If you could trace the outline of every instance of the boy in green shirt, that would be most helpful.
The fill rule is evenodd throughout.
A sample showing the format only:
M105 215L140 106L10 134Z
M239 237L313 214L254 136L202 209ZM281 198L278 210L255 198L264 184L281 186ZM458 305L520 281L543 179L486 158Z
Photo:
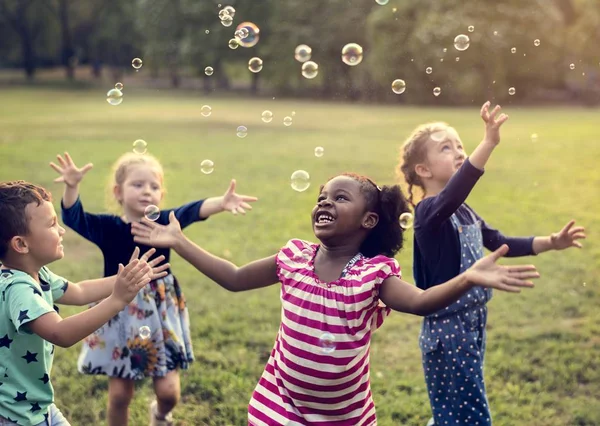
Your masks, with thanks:
M0 420L0 425L69 426L68 422L54 404L54 393L50 378L55 345L69 347L95 331L121 311L150 280L166 275L167 264L155 267L164 260L164 255L148 262L154 251L150 250L138 260L139 250L135 250L127 267L120 265L117 276L72 283L52 273L45 265L63 257L62 237L66 231L58 223L50 194L44 188L22 181L0 182ZM86 311L63 319L54 303L83 306L103 299L100 303Z

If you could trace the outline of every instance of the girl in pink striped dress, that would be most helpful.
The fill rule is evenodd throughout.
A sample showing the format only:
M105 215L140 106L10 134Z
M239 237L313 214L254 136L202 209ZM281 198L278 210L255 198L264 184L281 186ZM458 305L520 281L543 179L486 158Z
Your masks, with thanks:
M292 239L275 255L238 267L203 250L184 236L174 216L167 227L148 221L131 224L137 242L159 247L170 247L207 276L229 291L244 291L281 283L282 319L273 350L249 404L248 424L253 426L276 425L332 425L364 426L376 424L376 414L369 381L369 351L372 332L380 326L390 309L420 315L428 315L450 304L475 285L516 292L522 287L533 286L528 280L538 276L534 266L499 266L495 262L508 251L506 245L474 264L469 270L446 283L424 291L401 280L400 267L393 257L402 247L402 229L399 224L399 216L409 208L398 186L380 188L367 178L352 174L344 174L331 179L322 187L311 217L314 233L321 244Z

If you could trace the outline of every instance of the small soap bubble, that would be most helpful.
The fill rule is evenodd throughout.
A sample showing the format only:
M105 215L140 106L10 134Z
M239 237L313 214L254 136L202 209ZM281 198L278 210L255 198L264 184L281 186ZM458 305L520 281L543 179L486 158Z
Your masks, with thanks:
M534 42L534 46L538 47L538 45L539 47L541 43L539 39L535 39Z
M516 91L517 90L513 87L510 87L508 90L509 95L511 95L511 96L515 95Z
M427 67L426 69L426 73L428 74L432 74L432 67Z
M205 34L209 34L210 32L211 31L207 29L206 31L205 29Z
M392 91L396 94L401 94L405 92L406 88L406 84L404 80L401 79L397 79L392 82Z
M330 354L334 352L336 348L335 336L330 333L325 333L320 336L319 341L319 345L321 349L321 351L327 354Z
M359 45L355 43L348 43L343 47L342 52L342 61L346 64L350 66L355 66L361 63L363 59L363 48Z
M209 76L213 75L214 71L214 70L211 66L207 66L204 71L205 73L205 75Z
M293 121L292 117L288 116L286 116L285 118L284 116L283 124L287 127L291 126Z
M262 59L257 57L254 57L249 60L248 64L248 68L251 72L256 73L260 72L261 71L263 67L263 63Z
M232 18L229 13L226 9L221 9L218 14L220 20L226 19L228 18Z
M470 33L474 32L475 27L471 25L471 26L468 27L468 32L472 32Z
M498 36L499 34L499 32L498 31L494 31L493 34L494 36Z
M384 5L388 4L389 0L376 0L376 3L380 5Z
M446 53L447 52L447 48L443 48L443 53Z
M201 115L205 117L209 117L210 116L212 112L212 108L208 105L203 105L201 108Z
M141 155L146 153L147 149L147 144L144 140L140 139L133 141L133 152Z
M107 102L111 105L116 106L121 104L123 100L123 93L118 89L115 88L110 90L107 93L107 98L106 96Z
M249 48L255 46L258 42L260 38L260 30L258 26L252 22L242 22L237 26L236 30L244 29L249 32L245 37L241 38L239 44L245 48Z
M139 328L139 335L141 339L145 340L151 337L151 330L149 326L144 325Z
M442 129L434 132L430 136L433 141L439 142L443 141L447 138L447 134L446 130Z
M572 62L569 66L570 69L573 70L575 69L575 64L573 63Z
M324 155L324 148L319 146L314 149L314 154L315 156L320 158L321 157Z
M311 47L307 45L303 44L299 45L295 48L294 57L297 61L303 63L310 60L311 59L312 51Z
M236 133L237 137L241 138L245 138L247 135L247 131L248 131L246 126L238 126Z
M230 5L226 6L225 5L224 9L229 15L232 18L234 18L236 11L234 7Z
M404 230L411 228L413 225L414 219L412 214L408 212L406 212L401 214L399 220L401 228L406 229Z
M297 170L292 173L291 178L291 185L292 189L298 192L304 192L309 188L310 184L310 178L309 173L303 170Z
M229 48L233 50L237 49L239 46L239 39L237 38L231 38L228 43Z
M115 85L115 89L122 91L124 87L123 83L119 82L118 81Z
M318 74L318 64L312 61L307 61L302 64L301 72L302 72L303 77L308 78L306 79L311 79L315 78Z
M230 15L226 15L225 17L221 19L221 24L225 27L229 27L233 24L233 20Z
M145 208L144 215L147 219L151 221L155 221L159 218L160 214L160 212L159 208L155 205L149 205Z
M435 87L433 90L434 97L435 95L436 97L440 95L441 93L441 88L439 87Z
M531 141L533 142L537 142L538 138L538 134L537 133L533 133L532 135L531 133Z
M455 37L454 41L454 45L455 49L459 51L463 51L467 49L470 45L470 40L468 36L463 34L460 34Z
M271 122L273 118L273 114L271 111L267 110L265 110L264 112L263 110L261 117L263 122L267 123Z
M456 57L455 60L457 62L461 61L460 60L460 57Z
M200 167L202 173L207 174L211 174L214 170L214 163L212 160L206 159L201 162Z
M138 58L134 58L132 61L132 67L137 70L138 70L142 67L143 63L142 59Z
M511 53L514 53L512 54L516 53L517 50L516 47L512 47L511 49Z
M249 36L249 31L246 27L242 27L242 28L237 29L234 34L239 40L242 40Z

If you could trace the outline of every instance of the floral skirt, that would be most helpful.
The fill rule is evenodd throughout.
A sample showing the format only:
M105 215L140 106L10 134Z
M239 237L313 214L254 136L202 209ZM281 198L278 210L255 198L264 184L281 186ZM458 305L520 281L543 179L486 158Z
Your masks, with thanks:
M193 359L193 353L190 335L188 310L180 287L173 274L154 281L146 286L127 307L94 333L84 339L82 351L78 360L78 371L84 374L101 375L136 380L140 380L146 377L156 377L165 376L169 371L188 368Z

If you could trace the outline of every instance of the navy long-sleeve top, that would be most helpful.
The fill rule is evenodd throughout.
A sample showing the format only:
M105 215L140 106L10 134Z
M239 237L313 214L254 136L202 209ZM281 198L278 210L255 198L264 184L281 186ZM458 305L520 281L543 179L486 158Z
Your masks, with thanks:
M85 238L98 246L102 252L104 259L104 276L108 277L117 274L119 262L126 266L136 246L140 247L140 256L152 248L135 242L131 233L131 224L126 222L119 216L108 214L93 214L85 212L79 197L76 202L67 210L61 202L63 223ZM165 225L169 224L169 213L173 210L183 229L193 223L205 219L200 217L199 212L204 199L186 204L174 209L161 210L157 223ZM164 248L158 248L153 258L162 255L166 256L165 262L169 262L170 254L170 249Z
M459 275L460 271L460 259L461 251L458 232L452 224L451 217L455 212L460 224L465 225L475 224L474 220L480 221L484 247L492 252L505 243L509 246L508 257L515 257L533 255L533 237L507 237L497 230L492 228L465 203L467 197L484 172L471 165L468 158L456 173L451 178L446 186L438 195L423 199L415 208L414 241L414 256L413 273L416 284L419 288L424 289L443 283Z

